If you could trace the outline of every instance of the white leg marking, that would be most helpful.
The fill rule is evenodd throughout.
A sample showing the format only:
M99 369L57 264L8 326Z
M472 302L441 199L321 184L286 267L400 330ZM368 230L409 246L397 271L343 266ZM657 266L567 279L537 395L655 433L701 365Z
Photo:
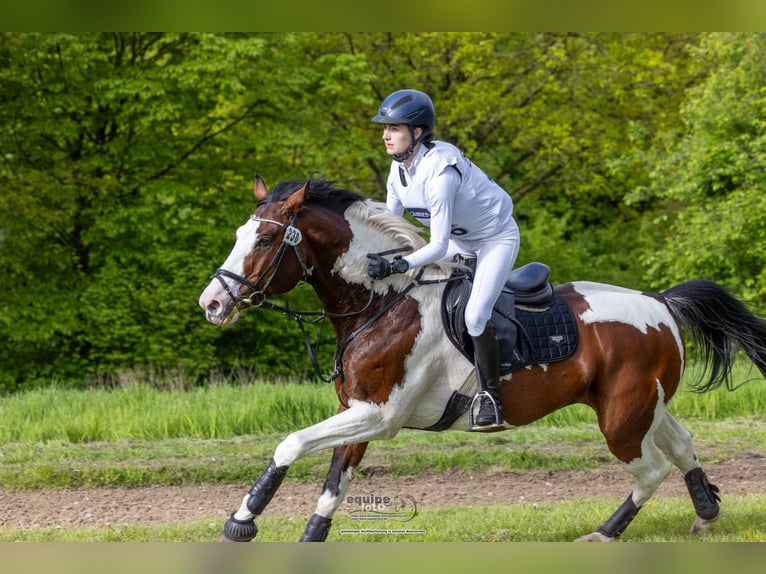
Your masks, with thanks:
M606 536L599 532L594 532L577 538L574 542L612 542L613 538Z
M398 386L391 393L387 402L382 404L375 404L354 400L350 401L350 408L310 427L290 434L277 446L274 455L274 460L277 466L288 466L300 458L321 450L357 443L389 439L396 435L409 417L414 403L412 399L417 395L411 389L407 389L403 386Z
M353 474L353 467L349 467L341 476L339 488L339 493L336 495L328 491L323 492L318 501L315 513L321 516L331 519L335 512L340 505L348 488L350 479Z
M249 494L245 495L239 508L235 513L234 518L240 521L248 521L254 518L254 515L249 510L247 506L247 501L249 498Z
M663 422L657 429L655 436L655 442L658 446L669 459L684 475L692 469L700 466L699 462L694 452L693 446L690 433L685 429L666 411Z
M348 488L350 479L353 474L353 467L349 467L341 476L338 495L334 495L328 491L324 491L319 498L316 509L316 513L327 518L332 518L335 512L340 505ZM249 498L249 493L243 497L242 502L239 508L235 513L234 518L241 521L247 521L256 518L249 510L247 506L247 502Z
M722 515L722 511L719 511L718 515L712 519L703 519L696 515L695 520L690 530L690 534L698 535L707 532L711 525L718 521Z
M654 435L665 419L666 409L664 402L664 391L659 381L657 381L658 397L653 423L643 439L641 445L642 453L640 457L626 464L625 468L634 478L634 486L632 496L633 502L638 508L650 498L671 470L671 465L655 443Z

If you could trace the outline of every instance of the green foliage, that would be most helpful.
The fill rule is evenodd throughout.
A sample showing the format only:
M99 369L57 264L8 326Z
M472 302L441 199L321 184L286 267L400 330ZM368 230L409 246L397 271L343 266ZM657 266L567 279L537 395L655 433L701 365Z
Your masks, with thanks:
M3 100L0 112L0 180L5 191L0 201L2 255L0 265L8 284L0 293L0 359L3 373L0 386L10 390L48 377L77 384L132 369L184 369L193 375L247 364L254 329L222 333L206 325L196 304L197 296L231 241L235 227L252 209L252 204L241 206L241 180L220 176L251 173L252 139L246 137L245 122L266 123L278 116L280 85L264 81L275 61L266 57L265 39L255 36L192 34L133 34L4 34L0 40L6 65L0 72L0 90ZM278 372L294 365L300 352L266 350L257 365ZM280 332L266 327L260 335Z
M764 34L711 34L693 51L697 72L704 79L689 91L681 112L686 127L661 160L653 178L654 192L665 199L670 207L657 223L669 227L664 248L646 257L654 284L676 282L689 277L702 276L722 282L747 299L762 304L766 298L766 254L761 247L766 239L766 202L763 196L763 187L766 176L766 96L763 87L766 76L766 61L763 56L766 45Z
M551 264L555 282L589 278L643 289L702 275L719 280L750 300L764 299L764 201L759 192L764 175L762 34L608 33L483 33L142 33L0 33L0 186L0 391L8 392L58 381L60 385L116 384L127 373L140 372L163 376L179 371L193 384L245 370L259 375L314 379L298 325L262 310L250 311L230 329L207 325L195 301L230 247L235 229L252 210L251 177L257 171L270 184L319 172L352 189L381 200L389 162L371 118L384 95L405 86L422 88L435 98L437 137L456 143L513 196L523 237L519 263L537 259ZM335 343L331 326L310 328L322 368L329 371ZM319 310L317 297L306 288L286 297L294 309Z

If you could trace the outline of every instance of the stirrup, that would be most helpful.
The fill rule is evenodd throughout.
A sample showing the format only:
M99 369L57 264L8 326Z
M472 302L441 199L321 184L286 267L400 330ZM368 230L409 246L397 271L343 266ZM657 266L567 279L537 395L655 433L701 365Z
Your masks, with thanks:
M474 396L469 408L469 421L470 431L479 432L484 432L505 429L498 405L494 398L486 391L481 391ZM478 400L480 405L481 403L480 399L483 397L487 397L494 407L495 421L489 424L481 425L476 424L474 414L475 404Z

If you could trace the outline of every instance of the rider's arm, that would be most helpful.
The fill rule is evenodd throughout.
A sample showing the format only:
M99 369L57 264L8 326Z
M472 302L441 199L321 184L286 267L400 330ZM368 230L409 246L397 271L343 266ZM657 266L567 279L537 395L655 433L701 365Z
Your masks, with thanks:
M454 199L460 187L461 181L459 172L452 166L448 166L438 175L431 180L429 185L428 194L430 213L430 240L428 244L411 254L404 257L411 267L423 265L437 261L445 257L448 252L452 223Z

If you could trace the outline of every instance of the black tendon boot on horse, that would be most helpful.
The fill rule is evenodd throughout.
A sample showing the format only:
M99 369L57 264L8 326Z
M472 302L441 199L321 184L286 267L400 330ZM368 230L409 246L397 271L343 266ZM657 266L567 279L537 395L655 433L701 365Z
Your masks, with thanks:
M477 379L479 390L471 406L471 431L483 431L494 430L503 426L504 415L500 400L499 385L499 347L492 324L488 323L481 335L472 338ZM479 399L479 407L478 414L473 415L476 399Z

